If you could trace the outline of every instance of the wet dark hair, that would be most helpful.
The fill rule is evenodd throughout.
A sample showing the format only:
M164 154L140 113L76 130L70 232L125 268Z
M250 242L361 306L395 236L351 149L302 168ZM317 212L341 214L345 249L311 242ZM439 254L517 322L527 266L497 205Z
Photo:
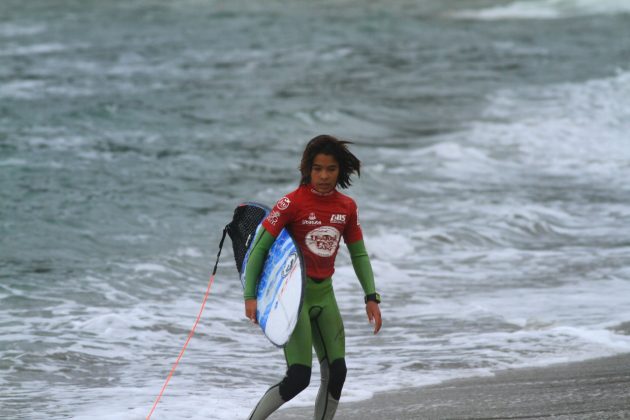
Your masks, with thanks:
M360 176L360 169L361 163L359 159L348 150L347 146L353 142L340 140L330 135L318 135L309 141L304 150L300 166L301 178L301 184L310 184L313 161L318 154L323 154L333 156L339 165L339 175L337 183L340 187L345 189L351 185L350 176L356 172L357 176Z

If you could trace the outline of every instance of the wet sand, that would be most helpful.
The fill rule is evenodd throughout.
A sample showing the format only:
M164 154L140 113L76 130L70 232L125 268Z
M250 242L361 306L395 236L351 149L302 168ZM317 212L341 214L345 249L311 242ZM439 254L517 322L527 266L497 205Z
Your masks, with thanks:
M340 404L335 420L363 420L380 419L395 420L428 419L541 419L630 419L630 354L616 356L580 362L554 365L541 368L530 368L499 371L493 376L452 380L438 385L402 390L376 395L371 400ZM312 407L283 409L271 416L269 420L292 420L313 419ZM314 377L310 386L318 386Z

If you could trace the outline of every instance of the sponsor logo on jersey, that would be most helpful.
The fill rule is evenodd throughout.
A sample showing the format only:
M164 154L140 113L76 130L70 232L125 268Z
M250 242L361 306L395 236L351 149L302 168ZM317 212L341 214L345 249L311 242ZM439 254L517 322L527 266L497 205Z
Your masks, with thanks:
M277 208L282 211L286 210L289 206L291 202L289 198L285 196L278 201L276 205Z
M280 212L276 211L272 211L268 216L267 219L271 225L276 225L277 221L278 223L278 219L280 216Z
M346 222L346 215L344 214L332 214L330 221L330 223L337 224L345 224Z
M318 220L314 212L311 212L307 220L302 220L302 225L320 225L323 223L319 220Z
M357 207L356 214L357 222L357 226L360 226L359 211Z
M305 237L305 243L310 251L321 257L330 257L334 255L337 249L341 235L339 231L335 227L329 226L321 226L309 232Z

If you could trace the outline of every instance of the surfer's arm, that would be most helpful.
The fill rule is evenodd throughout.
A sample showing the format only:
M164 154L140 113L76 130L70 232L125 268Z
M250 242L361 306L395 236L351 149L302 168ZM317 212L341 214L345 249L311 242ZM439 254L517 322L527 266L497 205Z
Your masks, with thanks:
M369 322L374 324L374 334L378 333L382 325L382 320L380 310L378 303L380 300L376 292L373 272L367 251L363 240L359 240L347 245L350 253L354 270L360 282L365 294L366 311Z
M376 293L373 271L367 251L363 240L359 240L347 245L351 258L352 263L354 270L366 296Z
M363 238L362 232L358 218L358 209L353 201L352 205L348 211L348 218L346 228L343 235L346 244L350 254L353 267L363 289L366 297L376 293L373 271Z
M256 299L257 283L264 264L264 262L270 248L275 240L275 237L263 227L259 231L254 240L253 246L247 262L246 270L244 296L245 300Z

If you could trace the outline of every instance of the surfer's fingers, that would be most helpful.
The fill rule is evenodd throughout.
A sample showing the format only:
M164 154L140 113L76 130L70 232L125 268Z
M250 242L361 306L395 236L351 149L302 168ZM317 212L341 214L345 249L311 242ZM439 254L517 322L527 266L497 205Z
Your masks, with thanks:
M380 312L380 310L376 312L374 317L375 319L375 325L374 334L376 334L380 331L382 324L382 320Z
M378 304L370 305L369 303L366 307L366 310L370 324L374 324L374 334L378 333L382 325L382 321L380 311Z
M375 326L374 330L374 334L378 333L382 325L382 320L380 310L380 309L377 304L373 310L373 317Z

